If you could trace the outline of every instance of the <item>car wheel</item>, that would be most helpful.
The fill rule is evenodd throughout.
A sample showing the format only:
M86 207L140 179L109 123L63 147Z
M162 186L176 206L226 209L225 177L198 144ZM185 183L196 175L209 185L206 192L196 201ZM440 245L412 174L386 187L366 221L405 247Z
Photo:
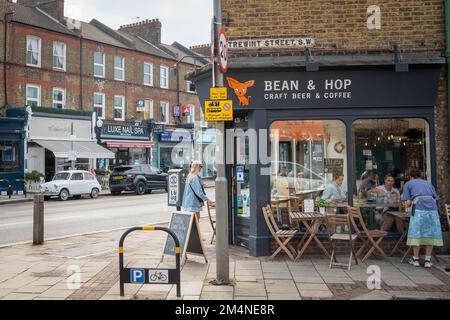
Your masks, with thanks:
M98 198L99 194L99 190L97 188L93 188L95 189L92 189L90 196L93 200L94 199Z
M65 201L68 200L69 196L69 193L67 189L63 189L60 191L59 198L61 201Z
M135 191L135 193L138 195L144 195L146 191L146 187L144 182L140 181L136 184Z

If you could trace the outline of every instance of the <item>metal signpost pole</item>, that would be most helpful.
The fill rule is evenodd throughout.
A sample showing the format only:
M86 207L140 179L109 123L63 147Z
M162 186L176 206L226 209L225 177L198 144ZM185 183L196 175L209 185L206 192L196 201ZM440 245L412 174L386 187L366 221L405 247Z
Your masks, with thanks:
M216 122L217 146L216 158L217 164L216 193L216 234L216 265L217 267L216 284L229 284L229 252L228 229L228 208L227 181L225 171L225 122ZM216 23L214 24L215 44L216 44L218 32L220 29L222 21L221 6L221 0L214 0L214 15ZM218 63L214 63L215 73L215 87L224 87L223 76L220 70Z

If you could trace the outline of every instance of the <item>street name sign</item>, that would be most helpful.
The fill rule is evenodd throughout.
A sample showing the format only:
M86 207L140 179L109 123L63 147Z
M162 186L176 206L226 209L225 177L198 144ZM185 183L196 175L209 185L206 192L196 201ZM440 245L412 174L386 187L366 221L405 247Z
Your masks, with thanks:
M233 121L233 104L232 100L223 100L221 101L205 101L205 121Z

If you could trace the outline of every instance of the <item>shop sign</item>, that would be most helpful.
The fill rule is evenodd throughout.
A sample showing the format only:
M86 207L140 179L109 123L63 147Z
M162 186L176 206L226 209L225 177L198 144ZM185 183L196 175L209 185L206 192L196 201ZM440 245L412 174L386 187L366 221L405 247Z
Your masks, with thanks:
M72 127L73 123L73 132L77 139L82 140L91 140L91 120L67 119L59 118L43 117L33 116L31 121L30 130L30 139L49 139L70 140Z
M210 100L227 100L228 98L227 88L225 87L212 87L214 88L210 88Z
M225 100L223 101L205 101L205 121L233 121L233 102L230 100Z
M173 116L176 117L180 117L181 115L181 110L180 106L177 105L173 107Z
M324 169L325 173L334 173L343 174L344 172L344 159L337 159L329 158L325 158L324 161Z
M345 107L363 108L368 107L396 107L431 106L435 105L440 66L433 68L414 69L407 72L399 73L392 69L366 70L327 70L316 72L280 72L250 72L240 73L233 69L226 78L226 82L231 92L230 97L236 105L235 110L259 109L314 108L329 108L333 109ZM201 100L205 99L206 89L201 87L207 83L199 83L198 87Z
M236 169L236 174L237 178L236 179L238 183L243 183L245 182L244 173L244 167L242 166L237 166Z
M303 48L314 47L315 43L314 39L309 37L300 38L296 37L292 38L277 38L255 39L245 39L233 40L228 42L228 46L230 50L237 50L260 49L272 49L295 48Z
M148 128L144 126L125 125L107 124L103 124L101 138L108 138L125 139L149 140Z
M192 142L193 140L193 136L192 132L181 130L177 130L175 131L166 131L161 133L160 136L160 141L163 142Z
M161 123L153 123L150 128L151 128L150 130L155 134L159 134L165 131L165 124Z
M189 116L190 114L191 109L190 105L183 105L182 108L182 112L183 116Z

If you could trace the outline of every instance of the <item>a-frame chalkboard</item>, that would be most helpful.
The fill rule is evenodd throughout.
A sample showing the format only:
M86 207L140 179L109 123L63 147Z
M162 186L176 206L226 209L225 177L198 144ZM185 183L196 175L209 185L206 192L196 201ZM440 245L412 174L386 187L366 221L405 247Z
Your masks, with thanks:
M190 254L202 256L204 257L206 262L208 263L205 250L201 236L200 228L194 213L184 212L173 212L169 226L169 227L177 236L179 240L182 260L186 259L186 254ZM166 242L163 254L175 256L175 245L172 237L168 236Z

